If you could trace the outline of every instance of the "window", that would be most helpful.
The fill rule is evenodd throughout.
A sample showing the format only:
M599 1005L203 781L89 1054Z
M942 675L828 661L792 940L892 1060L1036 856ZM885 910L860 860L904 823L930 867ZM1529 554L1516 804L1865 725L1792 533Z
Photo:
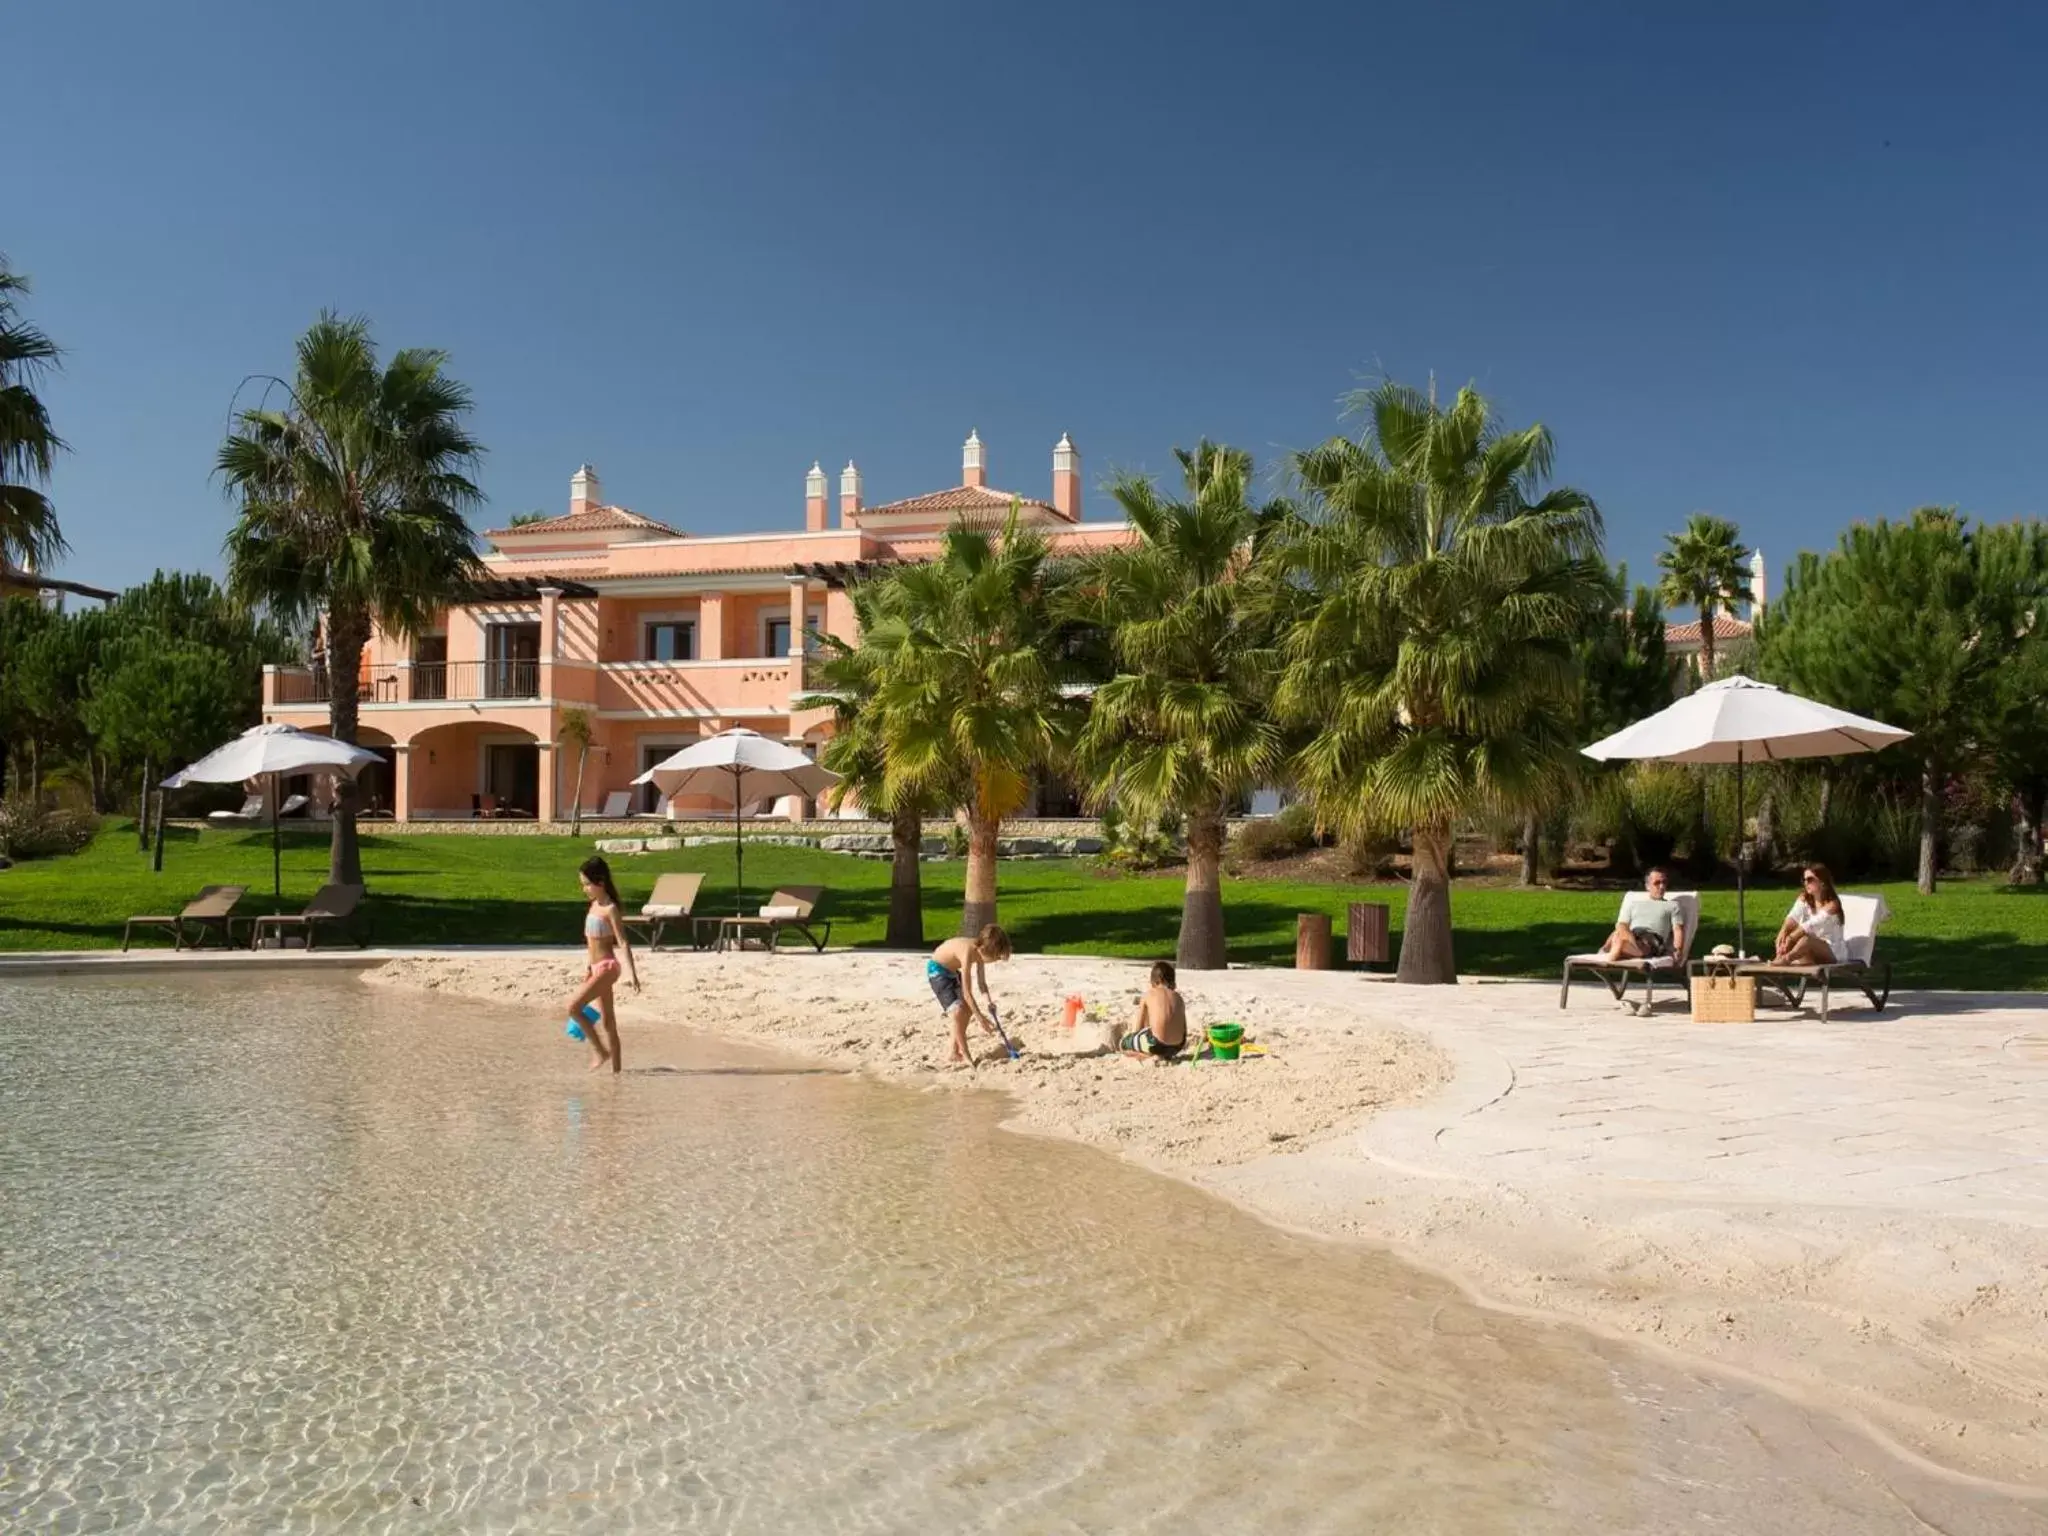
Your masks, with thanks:
M788 619L769 619L766 623L766 635L765 656L784 659L789 655L791 643L790 623Z
M534 698L539 696L539 661L540 627L537 623L491 623L486 629L485 697L494 698Z
M645 627L644 659L652 661L686 661L695 659L694 621L660 621L648 623Z

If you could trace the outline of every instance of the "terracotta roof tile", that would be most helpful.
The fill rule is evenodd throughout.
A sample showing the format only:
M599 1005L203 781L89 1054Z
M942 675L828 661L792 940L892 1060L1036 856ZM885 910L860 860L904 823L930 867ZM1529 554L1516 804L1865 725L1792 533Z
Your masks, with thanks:
M1747 638L1754 632L1749 622L1733 618L1724 614L1715 614L1714 631L1716 641ZM1666 644L1700 644L1702 639L1702 628L1698 619L1682 624L1666 626Z
M1040 509L1066 520L1050 503L990 488L962 485L893 502L860 509L862 518L872 514L946 514L975 511L1005 512L1013 501L1026 508Z
M678 531L664 524L621 507L606 505L586 511L489 531L483 536L493 539L539 533L551 534L634 529L652 530L670 536L681 536Z

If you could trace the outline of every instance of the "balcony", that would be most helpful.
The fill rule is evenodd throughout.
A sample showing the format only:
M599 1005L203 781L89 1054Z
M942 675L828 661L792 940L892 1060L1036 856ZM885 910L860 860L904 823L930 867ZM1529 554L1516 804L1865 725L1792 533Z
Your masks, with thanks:
M356 683L359 705L491 701L526 701L540 699L540 664L537 660L503 660L426 663L374 672ZM333 682L323 669L278 668L266 674L266 704L274 706L326 705L333 699Z

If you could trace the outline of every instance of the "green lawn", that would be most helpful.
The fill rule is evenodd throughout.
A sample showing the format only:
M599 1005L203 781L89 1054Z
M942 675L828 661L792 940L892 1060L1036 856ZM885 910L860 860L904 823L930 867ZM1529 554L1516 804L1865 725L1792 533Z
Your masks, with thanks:
M582 908L574 870L592 846L588 839L452 834L363 838L370 939L391 944L576 942ZM122 920L132 913L175 911L201 884L235 881L252 887L244 910L267 911L272 869L268 831L171 829L161 875L135 849L132 827L114 825L80 856L22 864L0 874L0 950L103 947L117 944ZM1948 883L1931 899L1902 884L1878 885L1894 914L1881 943L1898 968L1900 985L1996 990L2048 988L2048 893L1980 880ZM1178 926L1180 876L1121 877L1099 873L1085 861L1010 862L1002 868L1001 911L1022 950L1145 956L1171 955ZM1488 974L1554 977L1563 953L1596 943L1614 916L1618 898L1611 892L1527 891L1460 882L1453 899L1460 970ZM749 899L757 906L776 883L824 884L836 942L878 944L886 910L887 863L807 850L760 846L747 854ZM1233 959L1291 964L1296 913L1328 911L1341 929L1348 900L1388 901L1398 933L1403 889L1235 880L1224 887ZM730 849L700 848L614 860L623 897L635 907L663 869L699 869L708 876L699 911L727 910L732 900ZM296 909L325 876L326 838L311 828L288 833L284 856L285 906ZM927 931L934 942L958 924L963 864L924 865ZM1734 890L1713 888L1703 896L1706 942L1733 941ZM1773 930L1792 897L1789 885L1751 894L1751 935Z

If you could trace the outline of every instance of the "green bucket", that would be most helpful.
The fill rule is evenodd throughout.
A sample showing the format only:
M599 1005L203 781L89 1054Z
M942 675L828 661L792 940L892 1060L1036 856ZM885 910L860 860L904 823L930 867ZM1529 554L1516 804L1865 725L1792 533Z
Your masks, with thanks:
M1234 1022L1214 1024L1208 1027L1206 1033L1213 1057L1219 1060L1238 1060L1243 1034L1243 1025Z

